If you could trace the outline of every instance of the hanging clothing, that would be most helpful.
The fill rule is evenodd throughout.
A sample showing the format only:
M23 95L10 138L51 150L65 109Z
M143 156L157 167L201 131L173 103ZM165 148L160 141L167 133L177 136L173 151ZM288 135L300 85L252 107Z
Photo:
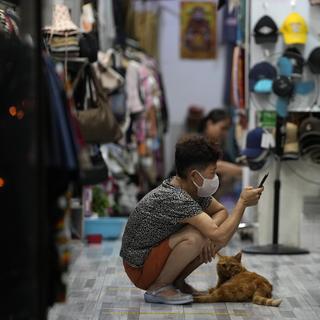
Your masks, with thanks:
M139 42L141 46L146 52L148 54L153 57L158 57L158 41L159 19L159 3L143 3L140 1L136 1L134 8L134 36Z
M105 51L112 47L116 36L116 30L114 18L113 0L98 0L98 22L99 38L100 50Z
M125 19L126 15L124 11L125 7L123 1L116 0L112 0L113 4L113 11L116 33L115 44L117 44L124 48L125 46L126 33L125 32Z
M138 113L144 111L144 106L141 100L139 90L140 85L139 78L139 72L140 64L135 61L130 61L127 68L126 77L126 82L127 102L127 106L131 114Z

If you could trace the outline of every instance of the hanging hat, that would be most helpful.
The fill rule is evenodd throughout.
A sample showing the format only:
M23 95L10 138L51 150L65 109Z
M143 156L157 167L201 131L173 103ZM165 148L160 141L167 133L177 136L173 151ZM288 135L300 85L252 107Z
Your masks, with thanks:
M262 151L262 152L258 158L254 159L247 158L247 163L250 169L250 170L255 171L261 170L265 165L267 162L270 152L269 148Z
M315 163L320 164L320 148L318 148L318 149L311 152L310 155L311 160Z
M308 60L308 64L310 68L311 71L315 74L320 74L320 47L318 47L314 49L313 50L310 54Z
M52 25L48 27L44 28L53 31L62 32L73 31L79 31L79 29L76 25L71 19L70 13L68 8L66 5L62 4L56 4L54 7L52 17Z
M271 145L273 145L273 139L272 135L262 128L258 127L254 129L249 131L246 138L246 145L245 149L242 150L241 154L245 155L247 158L253 160L253 161L258 160L263 160L259 158L264 151L270 149Z
M266 92L270 92L270 86L272 86L272 81L276 78L277 74L277 72L275 68L270 63L266 62L260 62L252 67L249 73L249 85L250 91L256 92L259 93L263 93L265 87L269 88L266 88ZM263 88L260 88L262 84Z
M319 150L320 148L320 144L319 137L310 137L307 139L305 139L300 142L300 147L302 155L303 154L308 154L315 150Z
M278 28L276 24L273 19L269 16L265 15L260 19L259 20L255 26L254 31L255 42L258 44L271 43L276 43L278 38Z
M286 160L296 160L299 158L299 154L298 133L298 127L295 123L287 122L286 127L286 135L283 154L283 159Z
M319 142L320 140L320 119L313 117L308 117L301 122L299 130L299 140L302 141L308 138L313 137L317 138Z
M293 67L292 77L293 76L301 77L301 76L303 72L304 62L305 62L303 57L301 53L297 48L293 47L287 49L286 50L283 55L285 57L289 59Z
M288 45L295 44L305 44L307 41L308 27L304 18L298 13L291 13L285 20L280 30L283 35L285 43Z

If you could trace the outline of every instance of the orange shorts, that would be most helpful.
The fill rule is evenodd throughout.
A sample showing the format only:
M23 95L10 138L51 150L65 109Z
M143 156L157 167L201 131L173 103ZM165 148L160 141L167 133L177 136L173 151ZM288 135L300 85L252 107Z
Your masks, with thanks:
M161 272L172 250L169 246L169 239L164 239L160 244L155 247L153 247L145 261L143 266L138 268L130 266L126 261L123 261L124 268L129 278L135 286L141 289L145 290L150 287L151 284L157 279Z

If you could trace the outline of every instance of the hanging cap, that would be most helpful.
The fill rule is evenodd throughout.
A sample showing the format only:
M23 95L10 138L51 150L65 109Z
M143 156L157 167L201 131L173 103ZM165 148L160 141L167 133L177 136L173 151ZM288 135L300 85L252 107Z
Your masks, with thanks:
M266 148L262 148L262 141L263 135L266 131L262 128L258 127L254 129L249 131L246 138L246 145L245 149L243 149L241 153L251 159L254 159L259 157Z
M292 76L301 76L303 72L304 62L305 62L303 57L301 53L297 48L293 47L290 48L289 48L284 52L283 56L289 59L293 67L293 71Z
M288 45L295 44L305 44L307 41L308 27L304 18L298 13L290 13L292 14L288 15L283 24L280 30L283 35L285 43Z
M266 62L260 62L252 67L249 73L249 85L250 91L255 91L255 87L258 82L266 79L273 80L277 77L277 72L275 68L270 63Z
M317 47L311 52L308 59L308 63L311 71L316 74L320 74L320 47Z
M255 26L254 31L255 42L258 44L271 43L276 43L278 38L278 28L276 24L273 19L269 16L265 15L259 20Z
M284 157L288 159L296 159L299 152L298 135L298 127L295 123L287 122L286 127L286 137L284 147Z
M301 122L299 130L299 140L304 140L308 137L317 137L319 140L320 136L320 119L319 119L315 117L309 117L307 118Z

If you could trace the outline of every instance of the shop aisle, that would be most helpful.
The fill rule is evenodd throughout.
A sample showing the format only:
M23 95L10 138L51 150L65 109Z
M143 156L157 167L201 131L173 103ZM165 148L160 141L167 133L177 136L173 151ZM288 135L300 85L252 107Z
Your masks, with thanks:
M220 320L245 319L265 320L270 319L299 319L318 320L320 316L320 276L319 272L320 258L320 252L304 256L257 256L243 255L243 261L247 268L258 272L267 277L274 286L274 295L283 299L280 308L267 307L254 305L250 303L236 303L196 304L184 306L175 306L148 304L143 301L143 291L133 287L127 278L123 270L121 260L118 255L120 249L121 241L106 241L101 245L83 246L75 245L73 250L74 260L69 277L68 300L66 304L57 305L50 311L49 320L139 320L160 319L189 320L199 320L216 319ZM197 288L206 289L216 283L215 263L199 268L190 278L190 282ZM225 250L226 254L234 254L243 245L235 235L234 240Z

